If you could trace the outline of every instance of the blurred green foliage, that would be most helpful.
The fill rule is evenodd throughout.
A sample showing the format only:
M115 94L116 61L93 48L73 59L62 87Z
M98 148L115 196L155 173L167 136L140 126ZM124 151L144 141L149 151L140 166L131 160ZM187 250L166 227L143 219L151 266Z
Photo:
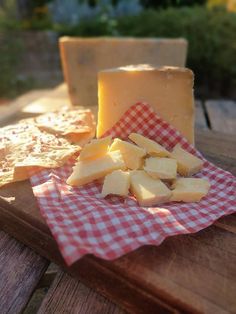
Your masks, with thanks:
M184 0L176 0L156 1L142 0L142 5L150 8L144 9L141 13L134 15L120 17L114 16L110 16L104 11L91 19L85 19L74 25L68 25L57 23L53 23L50 19L50 15L45 5L49 1L43 0L36 0L34 5L30 9L33 13L32 18L19 21L13 4L17 2L13 0L4 0L5 6L0 9L0 94L16 86L22 86L21 82L17 80L15 75L22 51L21 44L17 38L12 36L12 30L26 29L41 30L50 29L58 32L59 36L64 35L88 37L93 36L123 36L146 37L161 37L170 38L183 37L187 39L189 44L187 64L194 71L196 78L196 89L201 96L208 96L212 94L218 96L228 96L236 87L236 13L229 12L223 7L218 7L210 8L206 6L196 6L196 3L202 4L207 1L201 0L192 1ZM90 0L89 5L96 6L99 0ZM172 7L164 8L171 3ZM114 0L115 6L119 0ZM87 0L79 0L82 2Z
M63 35L72 36L90 37L101 36L114 36L119 35L118 30L118 22L115 18L110 18L105 14L102 15L91 20L87 21L86 20L82 21L77 25L72 26L59 24L55 24L54 26L54 30L58 32L60 37L61 36L65 36Z
M0 10L0 30L1 32L16 29L20 27L20 25L17 14L17 10L16 1L14 0L3 0L1 1Z
M91 22L85 21L74 27L68 28L58 27L57 29L61 35L80 36L97 36L112 35L142 37L163 37L170 38L183 37L187 39L189 43L187 65L195 72L196 87L202 86L202 91L197 87L198 96L202 96L201 93L210 95L223 96L228 96L231 91L236 88L236 14L228 12L222 7L218 7L213 9L209 9L203 6L187 7L177 8L171 7L167 9L155 10L151 9L145 10L140 14L136 16L132 16L115 19L96 19Z
M0 97L13 97L18 94L30 88L32 84L32 80L23 80L18 77L17 72L21 59L21 57L24 52L23 44L17 35L20 29L20 23L17 16L16 4L14 0L4 0L0 9Z
M17 3L18 12L20 17L20 20L21 28L25 30L48 30L52 28L52 23L50 15L48 9L48 3L51 1L45 0L18 0Z
M14 39L10 37L11 33L10 35L8 32L3 35L2 33L0 36L0 91L0 96L3 95L8 95L12 93L10 92L16 88L17 81L16 78L16 68L18 64L18 59L20 56L21 44L17 39L13 40Z
M138 16L119 20L118 27L118 33L125 36L146 37L167 37L172 38L179 37L183 37L187 39L189 44L187 64L196 74L196 80L197 84L203 84L210 89L214 89L218 91L221 96L227 95L228 91L236 87L236 14L227 12L224 8L217 8L210 10L203 7L196 7L192 8L169 8L165 10L156 11L152 10L146 11Z

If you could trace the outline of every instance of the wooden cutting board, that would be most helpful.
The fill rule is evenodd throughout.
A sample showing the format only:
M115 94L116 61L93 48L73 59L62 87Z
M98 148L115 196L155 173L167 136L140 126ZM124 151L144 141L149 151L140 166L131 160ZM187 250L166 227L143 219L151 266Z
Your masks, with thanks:
M50 260L60 265L69 272L78 277L87 284L133 313L191 313L195 312L214 313L223 313L236 312L236 215L231 215L220 219L212 226L195 234L176 236L166 239L159 247L145 246L114 261L110 262L99 259L92 256L86 256L69 268L65 265L54 240L40 213L29 182L25 181L9 185L0 190L0 228ZM210 160L219 166L236 174L236 137L206 131L197 134L197 147Z

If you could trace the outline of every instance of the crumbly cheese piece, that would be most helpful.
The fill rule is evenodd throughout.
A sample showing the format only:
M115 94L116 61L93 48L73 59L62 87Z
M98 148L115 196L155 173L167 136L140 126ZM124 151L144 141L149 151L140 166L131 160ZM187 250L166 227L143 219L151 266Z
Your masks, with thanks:
M66 182L70 185L75 186L80 186L91 182L95 180L103 177L109 173L115 170L120 169L125 169L125 164L120 151L114 151L112 152L108 152L106 155L94 160L88 160L78 161L74 168L72 173Z
M129 192L130 182L130 173L126 171L118 170L116 170L106 176L104 182L102 190L102 196L104 197L110 194L112 194L122 196L127 196Z
M172 195L170 201L174 201L179 202L179 201L188 202L197 202L201 200L208 192L210 188L210 184L207 180L199 178L180 178L175 181L175 182L173 186L174 188L172 191Z
M94 139L84 146L80 153L79 160L81 160L92 159L97 158L106 154L108 150L108 148L111 142L111 136L109 136L104 138L98 139Z
M190 143L194 143L194 108L193 85L193 75L192 71L186 68L172 67L167 66L161 67L156 67L149 65L136 65L105 70L98 73L98 91L99 103L97 133L97 137L101 136L116 123L127 110L131 106L139 102L147 102L155 111L159 116L177 129L181 134L187 138Z
M149 206L156 205L162 203L163 203L169 200L172 194L172 193L162 181L158 179L154 179L149 176L145 171L141 170L139 170L131 172L131 191L137 199L138 202L140 206Z
M167 158L150 157L145 160L145 165L144 169L151 177L166 180L172 180L176 178L177 174L177 162L175 159Z
M117 138L116 138L111 145L109 150L112 151L116 150L120 150L126 165L128 169L136 170L137 169L141 168L143 164L143 158L146 154L145 150L133 144L121 140Z
M135 143L140 147L144 148L149 155L162 157L166 157L170 156L170 153L162 146L156 142L140 134L136 133L132 133L129 135L129 139L131 140Z
M200 171L203 167L203 162L202 160L181 148L180 144L177 144L171 153L171 158L172 158L177 160L177 170L180 175L185 176L190 176Z
M64 77L67 84L70 98L73 105L90 106L97 106L98 102L97 79L97 73L101 70L131 64L138 64L147 62L152 64L178 66L185 66L187 46L187 41L182 39L130 38L89 38L61 37L59 41L60 51Z

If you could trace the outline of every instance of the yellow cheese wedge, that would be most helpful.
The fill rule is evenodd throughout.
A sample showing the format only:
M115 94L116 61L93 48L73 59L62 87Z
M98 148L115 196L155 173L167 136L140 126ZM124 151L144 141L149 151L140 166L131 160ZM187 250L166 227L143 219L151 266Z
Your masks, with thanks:
M104 197L110 194L118 195L123 196L127 196L129 192L130 182L130 174L131 173L120 170L116 170L106 176L104 182L102 190L102 196Z
M181 38L177 39L143 38L108 38L102 37L90 38L68 37L61 37L59 40L60 52L64 77L67 84L70 98L73 105L92 106L97 106L98 102L97 79L97 73L101 70L131 64L138 64L147 62L160 65L185 66L187 47L187 41Z
M210 188L210 184L207 180L199 178L180 178L175 181L175 182L173 186L174 188L172 191L172 195L170 201L175 201L180 202L178 201L189 202L197 202L201 200L208 192Z
M171 158L176 159L177 161L177 170L180 175L185 176L190 176L200 171L203 167L203 161L197 157L184 150L180 145L181 144L177 144L171 153Z
M166 157L170 156L170 154L166 149L156 142L140 134L136 133L132 133L129 135L129 139L130 139L139 146L145 149L148 154L153 156Z
M145 165L144 169L151 177L166 180L172 180L176 178L177 174L177 162L175 159L167 158L150 157L145 160Z
M120 169L125 169L125 164L120 151L112 151L114 152L109 152L104 156L94 160L90 160L78 161L73 170L72 175L66 180L67 184L74 186L79 186L84 184L89 183L95 180L103 177L109 173L115 170Z
M110 151L119 150L120 150L124 160L127 167L128 168L134 170L141 168L143 164L143 158L146 154L145 150L133 144L121 140L117 138L115 138L109 149Z
M109 136L104 138L98 139L94 139L84 146L80 153L78 160L82 160L91 159L97 158L106 154L108 150L108 148L111 142L111 136Z
M139 102L147 102L155 111L158 115L177 129L181 134L187 138L190 143L194 143L194 108L193 85L193 75L192 71L186 68L172 67L156 67L149 65L136 65L105 70L98 73L98 87L99 107L98 114L97 137L101 136L116 123L127 110L131 106Z
M144 206L150 206L159 204L165 202L169 200L172 194L172 193L162 181L158 179L154 179L149 176L145 171L141 170L131 171L131 191L137 199L139 205Z

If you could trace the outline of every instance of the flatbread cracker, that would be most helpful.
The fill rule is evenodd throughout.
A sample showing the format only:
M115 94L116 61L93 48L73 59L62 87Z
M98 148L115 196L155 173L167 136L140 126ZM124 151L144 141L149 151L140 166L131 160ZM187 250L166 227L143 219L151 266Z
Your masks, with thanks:
M53 121L56 121L58 116L59 125L57 122L49 124L51 125L50 133L39 127L34 118L22 120L17 124L5 127L0 129L0 187L9 183L27 179L33 174L44 168L54 168L62 166L70 157L80 151L82 146L94 136L95 127L93 117L90 111L85 109L85 115L89 117L86 121L88 121L87 129L84 121L81 130L77 127L75 133L70 133L71 129L70 126L63 122L61 118L61 112L53 113ZM44 115L37 118L43 118L38 120L47 122L48 117L44 119ZM69 133L73 140L69 140L69 136L65 137ZM76 115L77 110L73 110L73 115ZM60 130L60 123L64 125ZM79 114L80 118L82 114L81 109ZM78 134L80 135L80 139L78 141ZM74 142L81 143L75 145ZM53 130L55 125L55 130Z
M95 133L95 123L93 115L89 109L79 109L75 110L65 110L58 112L53 112L45 114L35 118L35 122L38 128L47 132L65 137L69 140L78 143L86 138L90 137L90 138L94 137Z
M28 128L24 138L22 138L22 131L19 132L19 138L17 133L12 142L7 141L4 146L2 145L0 164L0 175L1 179L0 186L7 184L7 183L24 180L28 178L37 171L43 168L54 168L63 165L66 160L80 150L81 146L69 144L69 141L63 138L59 138L54 135L39 130L35 133L35 128L32 124L32 128ZM17 125L16 130L21 130L20 125Z

